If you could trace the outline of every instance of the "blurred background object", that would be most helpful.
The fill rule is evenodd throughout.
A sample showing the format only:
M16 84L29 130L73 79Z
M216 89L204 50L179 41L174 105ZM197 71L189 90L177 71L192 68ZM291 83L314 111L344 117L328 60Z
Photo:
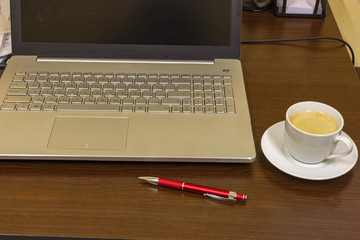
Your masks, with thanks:
M344 40L350 43L353 48L356 58L355 65L359 70L359 74L360 72L360 26L359 21L360 23L360 0L328 0L330 6L340 30L342 36Z
M249 11L263 11L269 8L270 8L272 1L270 0L244 0L243 3L243 9Z
M326 8L327 0L276 0L274 4L274 7L276 16L291 17L317 17L322 18L326 16Z

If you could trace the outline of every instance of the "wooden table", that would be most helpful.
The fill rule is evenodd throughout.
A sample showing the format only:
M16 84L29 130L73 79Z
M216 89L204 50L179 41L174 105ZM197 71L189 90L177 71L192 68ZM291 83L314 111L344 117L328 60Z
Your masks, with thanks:
M251 112L255 141L258 153L257 160L251 164L210 164L152 163L12 161L0 161L0 234L16 234L95 237L136 239L360 239L360 164L356 165L349 173L336 179L324 181L312 181L295 178L278 170L263 155L260 145L261 135L273 124L283 120L286 109L296 101L313 100L330 104L343 114L345 121L345 130L360 147L360 83L343 44L327 40L301 42L242 45L241 57ZM276 18L272 12L254 13L244 12L242 39L292 38L297 37L325 36L341 37L329 8L325 19ZM201 195L152 186L141 182L136 177L145 175L158 176L247 193L250 199L243 203L231 203L212 200Z

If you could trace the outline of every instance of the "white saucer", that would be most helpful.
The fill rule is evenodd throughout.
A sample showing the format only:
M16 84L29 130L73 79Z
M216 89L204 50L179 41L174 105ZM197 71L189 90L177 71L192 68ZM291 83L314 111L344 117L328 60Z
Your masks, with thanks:
M283 121L271 126L262 136L261 143L262 150L267 159L276 167L280 170L288 174L299 178L313 180L323 180L332 179L343 175L352 169L357 161L358 157L358 151L354 142L351 140L354 146L352 152L346 156L332 159L329 159L317 164L304 164L294 159L289 153L283 143L284 139L284 130L285 122ZM342 152L346 150L341 141L336 148L334 152ZM350 138L346 133L342 132L342 135Z

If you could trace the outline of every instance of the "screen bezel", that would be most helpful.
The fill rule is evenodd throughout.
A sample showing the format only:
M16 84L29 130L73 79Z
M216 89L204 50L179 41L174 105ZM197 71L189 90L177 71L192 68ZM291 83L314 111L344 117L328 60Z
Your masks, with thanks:
M231 18L230 46L199 46L185 45L181 46L169 45L140 45L118 44L87 44L65 43L45 43L23 42L21 30L21 0L11 0L11 16L12 38L12 49L13 55L35 55L41 57L79 58L104 58L127 59L174 59L185 60L183 59L196 60L231 59L240 59L240 40L241 30L242 0L231 0L232 7Z

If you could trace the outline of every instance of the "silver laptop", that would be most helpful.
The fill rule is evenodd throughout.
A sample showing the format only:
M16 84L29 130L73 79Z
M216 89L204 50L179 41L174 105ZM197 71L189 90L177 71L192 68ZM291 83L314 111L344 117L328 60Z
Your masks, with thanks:
M11 0L12 33L13 55L0 81L0 159L36 159L124 161L209 162L251 162L256 158L249 112L240 59L240 44L242 0L35 0Z

